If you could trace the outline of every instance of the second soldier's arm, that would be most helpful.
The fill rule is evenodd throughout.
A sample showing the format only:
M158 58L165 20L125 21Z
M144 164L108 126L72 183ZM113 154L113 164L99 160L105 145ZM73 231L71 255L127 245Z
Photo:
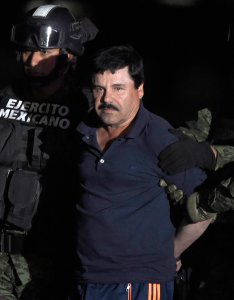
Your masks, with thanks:
M179 141L170 145L159 154L159 163L162 169L169 174L172 175L185 170L196 166L208 170L216 170L222 167L231 161L234 161L234 147L230 145L214 145L207 142L207 139L211 130L212 114L208 108L198 111L198 116L196 121L190 121L186 123L188 127L180 127L172 132L179 137Z

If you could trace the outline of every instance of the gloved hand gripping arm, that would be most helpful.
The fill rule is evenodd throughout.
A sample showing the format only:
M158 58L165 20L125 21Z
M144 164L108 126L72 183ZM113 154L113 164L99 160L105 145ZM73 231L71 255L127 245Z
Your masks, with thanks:
M170 131L179 137L179 141L175 142L176 143L171 144L162 151L159 155L159 165L162 169L164 171L170 175L174 175L175 174L186 170L193 167L199 167L203 169L213 170L215 167L215 163L216 159L215 150L210 146L208 142L198 142L186 136L179 131L175 129Z
M211 218L215 219L218 213L226 212L227 211L234 210L234 178L229 178L228 180L224 180L216 187L209 190L204 190L197 192L193 193L192 195L188 197L187 202L187 210L190 217L193 222L197 222Z
M160 186L164 188L170 201L175 205L180 204L185 206L189 217L193 223L194 223L206 220L211 219L211 221L216 221L217 213L214 208L210 207L210 203L208 203L208 198L212 199L213 206L222 205L216 197L214 198L212 191L207 191L202 193L195 192L187 198L182 190L177 188L177 186L173 184L167 184L162 178L160 181ZM234 198L232 204L234 210ZM210 192L210 196L209 193Z

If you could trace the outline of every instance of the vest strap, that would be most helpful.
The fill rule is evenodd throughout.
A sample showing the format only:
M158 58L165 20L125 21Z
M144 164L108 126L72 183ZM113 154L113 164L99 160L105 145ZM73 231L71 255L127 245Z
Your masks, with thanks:
M10 230L2 229L0 236L0 249L1 253L17 254L21 254L23 249L24 240L26 235L26 231Z

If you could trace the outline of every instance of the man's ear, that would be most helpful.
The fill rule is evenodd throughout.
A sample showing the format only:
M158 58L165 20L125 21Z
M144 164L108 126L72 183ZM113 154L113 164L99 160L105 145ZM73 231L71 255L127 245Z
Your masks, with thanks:
M144 94L144 83L143 83L138 87L138 91L139 99L142 99Z

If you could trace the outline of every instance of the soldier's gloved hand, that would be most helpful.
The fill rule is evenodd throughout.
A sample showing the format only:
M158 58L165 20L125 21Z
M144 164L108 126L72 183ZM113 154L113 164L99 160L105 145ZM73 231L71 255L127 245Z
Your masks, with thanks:
M215 211L219 213L225 212L227 211L234 210L234 178L230 178L227 180L225 180L220 183L213 191L212 196L209 197L209 206Z
M173 175L180 172L184 171L193 167L199 167L203 169L208 169L212 170L215 166L215 155L210 146L207 142L198 142L193 140L189 138L185 138L174 143L165 148L159 155L159 165L162 169L164 171L170 175Z
M161 179L159 183L160 186L164 188L165 188L166 193L169 199L174 204L178 204L176 203L183 204L184 202L184 194L182 190L178 189L176 185L172 184L170 184L168 185L164 179Z
M187 210L188 214L193 222L195 223L206 220L212 218L214 222L215 221L217 217L217 212L215 212L210 206L209 208L208 197L208 193L195 192L189 196L187 200Z
M189 215L193 222L197 222L211 218L216 219L218 213L228 212L226 211L234 210L234 179L233 177L226 180L221 181L221 183L216 187L209 190L202 190L198 192L194 193L188 198L187 203L187 210Z

